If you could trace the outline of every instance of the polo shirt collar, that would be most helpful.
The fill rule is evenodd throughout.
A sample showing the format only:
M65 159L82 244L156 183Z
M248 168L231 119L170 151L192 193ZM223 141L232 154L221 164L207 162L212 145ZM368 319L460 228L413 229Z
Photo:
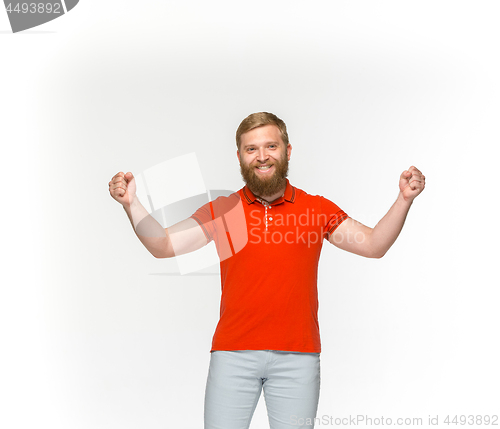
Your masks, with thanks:
M286 179L286 183L287 182L285 191L284 196L279 198L272 203L275 204L280 203L284 200L293 203L295 202L296 192L294 187L290 183L288 179ZM251 191L246 184L242 190L245 201L249 204L255 203L256 197Z

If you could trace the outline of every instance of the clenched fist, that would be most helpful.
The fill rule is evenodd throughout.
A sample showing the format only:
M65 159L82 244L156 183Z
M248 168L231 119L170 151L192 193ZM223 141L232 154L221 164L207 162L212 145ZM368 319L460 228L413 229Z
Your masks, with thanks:
M416 167L412 166L410 168L402 173L400 177L399 184L400 191L405 201L412 202L414 198L422 192L425 187L425 177Z
M135 179L132 173L128 171L125 175L123 172L119 172L114 176L109 183L109 191L111 196L117 201L124 206L130 206L130 205L136 197L136 186Z

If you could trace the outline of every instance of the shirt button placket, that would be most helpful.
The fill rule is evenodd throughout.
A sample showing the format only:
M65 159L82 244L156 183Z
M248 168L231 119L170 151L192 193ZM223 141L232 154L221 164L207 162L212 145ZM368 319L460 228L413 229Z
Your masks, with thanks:
M259 198L256 199L264 206L265 210L265 230L268 231L269 221L273 221L273 217L272 216L268 216L268 208L269 210L273 207L268 202ZM283 193L282 198L284 195Z
M267 209L268 211L268 206L269 205L265 204L265 221L266 231L268 231L268 216Z

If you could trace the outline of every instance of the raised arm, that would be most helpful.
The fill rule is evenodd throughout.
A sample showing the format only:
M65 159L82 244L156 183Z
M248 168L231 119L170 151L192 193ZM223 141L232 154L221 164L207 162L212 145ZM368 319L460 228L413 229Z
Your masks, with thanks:
M425 177L416 167L412 166L401 174L399 182L400 191L396 201L389 210L387 214L380 220L374 228L367 227L351 218L347 219L338 226L329 238L330 242L339 248L361 256L372 258L382 258L396 240L402 229L408 212L413 202L414 198L422 192L425 186Z
M129 172L125 174L120 172L113 177L109 183L109 190L112 197L122 205L128 217L137 236L142 243L153 256L157 258L168 258L191 252L200 248L207 244L207 239L200 225L194 220L189 218L167 228L163 228L147 211L136 196L136 189L134 176Z

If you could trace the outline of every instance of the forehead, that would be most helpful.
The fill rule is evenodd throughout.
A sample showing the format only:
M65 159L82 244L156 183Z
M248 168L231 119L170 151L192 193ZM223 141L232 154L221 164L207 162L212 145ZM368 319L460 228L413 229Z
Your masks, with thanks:
M241 135L241 147L252 145L266 144L271 142L284 144L282 139L280 130L277 126L270 124L271 125L266 125L255 128Z

